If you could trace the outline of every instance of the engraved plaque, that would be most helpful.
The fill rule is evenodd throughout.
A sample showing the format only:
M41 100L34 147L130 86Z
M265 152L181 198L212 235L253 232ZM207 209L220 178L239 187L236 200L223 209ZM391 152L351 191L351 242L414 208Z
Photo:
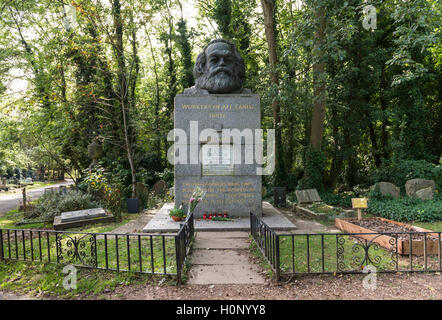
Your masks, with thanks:
M202 147L202 176L213 175L234 175L233 149L233 145L213 145L207 144Z

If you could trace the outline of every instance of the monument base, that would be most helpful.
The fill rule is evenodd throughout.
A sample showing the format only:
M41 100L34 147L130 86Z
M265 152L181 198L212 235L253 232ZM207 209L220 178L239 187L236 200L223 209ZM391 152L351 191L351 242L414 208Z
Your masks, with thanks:
M152 219L143 229L143 233L175 233L179 230L180 226L183 222L174 222L169 215L169 211L174 207L174 203L165 203ZM195 218L195 231L250 231L250 217L240 217L232 220L234 221L216 221L204 220L200 218ZM268 202L262 202L262 219L271 229L278 231L282 231L297 230L296 226L288 219Z

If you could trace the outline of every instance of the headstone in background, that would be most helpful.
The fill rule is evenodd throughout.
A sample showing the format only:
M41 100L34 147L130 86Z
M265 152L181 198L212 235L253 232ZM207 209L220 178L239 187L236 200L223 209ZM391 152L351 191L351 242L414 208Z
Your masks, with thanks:
M166 184L165 181L161 180L159 180L153 185L152 190L155 195L158 195L164 193L166 188Z
M92 159L92 163L90 164L89 169L93 168L94 166L98 165L98 160L102 155L102 148L97 138L94 138L91 144L88 145L88 154L91 159Z
M54 192L52 193L57 193L59 190L59 188L55 187L48 187L44 189L44 194Z
M369 189L373 190L377 188L378 187L379 188L379 192L384 196L391 196L394 198L399 198L400 196L400 188L393 184L394 183L386 182L379 182L375 184Z
M416 197L417 197L423 200L429 200L433 199L434 192L432 187L428 187L426 188L421 189L417 191L416 192Z
M315 189L307 189L303 190L296 190L295 193L296 196L299 204L304 203L320 202L321 200L317 190Z
M412 197L417 197L416 192L422 189L426 188L431 187L433 192L436 190L436 186L435 181L431 180L421 179L411 179L406 182L405 187L407 196Z

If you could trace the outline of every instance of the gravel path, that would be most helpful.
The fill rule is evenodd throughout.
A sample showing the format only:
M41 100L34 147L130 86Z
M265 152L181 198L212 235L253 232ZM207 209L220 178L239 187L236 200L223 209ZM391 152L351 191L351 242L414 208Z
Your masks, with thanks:
M311 276L299 277L288 284L277 285L273 283L261 285L189 285L176 287L162 286L119 287L114 291L105 296L106 299L151 300L233 300L237 299L244 300L364 300L442 300L442 276L437 274L381 274L377 276L376 289L364 289L362 282L366 275L322 276Z
M22 204L22 189L17 189L15 193L9 194L4 195L0 194L0 217L5 213L18 207ZM65 180L65 181L57 183L53 185L40 188L36 189L32 189L26 192L28 202L36 199L43 195L45 188L54 187L58 187L63 185L66 186L74 183L70 180Z

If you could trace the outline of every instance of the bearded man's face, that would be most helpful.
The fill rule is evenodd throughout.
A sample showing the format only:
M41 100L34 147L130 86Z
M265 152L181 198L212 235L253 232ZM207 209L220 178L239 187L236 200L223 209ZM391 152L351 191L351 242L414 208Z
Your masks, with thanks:
M222 42L211 44L205 51L206 58L205 73L196 80L196 86L200 88L208 90L211 93L229 93L242 88L242 82L238 75L238 73L235 69L235 63L237 58L232 51L231 47L227 44Z

